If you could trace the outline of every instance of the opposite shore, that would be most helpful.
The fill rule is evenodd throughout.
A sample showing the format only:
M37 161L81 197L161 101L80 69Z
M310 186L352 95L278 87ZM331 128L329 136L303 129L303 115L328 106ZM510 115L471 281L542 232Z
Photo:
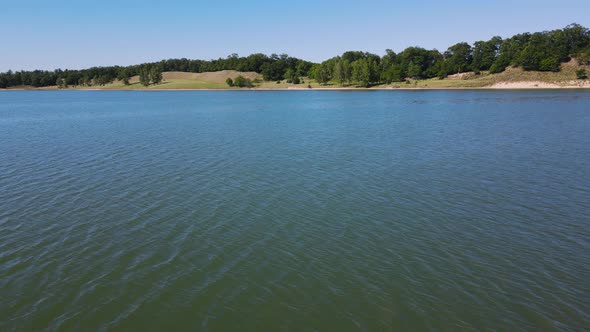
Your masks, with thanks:
M312 90L335 91L406 90L490 90L513 89L517 90L528 89L590 89L590 78L581 79L577 78L575 72L581 66L573 60L567 63L562 64L559 72L538 72L526 71L520 68L507 68L503 73L475 72L468 72L449 76L445 78L417 79L408 79L404 81L387 84L377 84L369 86L361 86L334 81L321 83L314 79L307 77L303 77L296 83L287 79L274 81L264 80L263 75L255 72L244 72L232 70L198 73L172 71L161 73L160 83L144 85L139 76L133 76L126 80L114 80L103 84L91 85L69 85L61 86L55 85L43 87L22 86L14 86L0 91L23 90L121 90L144 91L180 91L213 90L229 91L244 90L269 91L305 91ZM246 86L239 87L229 84L240 78L247 82Z
M393 91L450 90L551 90L561 89L578 90L590 90L590 81L585 81L575 85L561 85L541 82L529 81L524 81L520 82L510 82L498 83L492 86L472 87L435 87L421 86L399 87L336 87L332 86L318 87L279 87L275 88L271 87L233 88L166 88L152 87L148 89L144 88L98 88L94 87L70 88L65 89L56 87L35 88L31 87L19 87L4 89L0 89L0 91Z

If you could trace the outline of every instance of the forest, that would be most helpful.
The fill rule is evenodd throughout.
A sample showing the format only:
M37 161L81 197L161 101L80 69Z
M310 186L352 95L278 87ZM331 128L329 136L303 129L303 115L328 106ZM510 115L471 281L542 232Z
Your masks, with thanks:
M383 56L361 51L350 51L320 63L314 63L283 54L277 55L254 54L244 57L233 54L227 57L214 60L168 59L157 62L128 66L114 66L96 67L80 70L58 70L10 71L0 74L0 88L27 86L35 87L100 86L119 80L128 84L130 78L138 75L142 84L159 83L162 79L162 72L175 71L198 73L225 70L250 71L261 73L265 81L278 81L283 79L296 83L303 77L309 77L323 84L334 82L342 85L353 84L360 86L369 86L377 84L388 84L413 79L445 78L449 75L466 72L478 74L482 72L499 73L510 67L519 67L527 71L559 71L561 63L569 61L573 56L582 64L590 64L590 29L578 24L570 24L564 28L550 31L518 34L506 39L497 36L485 41L478 41L472 44L461 42L451 46L443 53L435 49L430 50L419 47L409 47L397 54L388 48Z

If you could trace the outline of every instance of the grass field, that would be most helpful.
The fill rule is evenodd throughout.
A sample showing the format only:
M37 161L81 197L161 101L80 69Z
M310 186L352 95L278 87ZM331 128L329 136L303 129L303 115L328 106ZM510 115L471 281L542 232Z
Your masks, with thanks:
M252 80L257 79L262 79L260 74L252 72L241 72L230 70L224 70L226 71L199 73L173 72L163 72L164 79L162 83L155 85L151 85L146 87L140 84L137 76L130 78L130 85L125 85L120 81L116 81L109 85L88 87L88 89L121 90L147 90L202 89L225 89L229 88L226 83L226 79L230 78L234 79L240 75Z
M204 81L185 79L172 79L161 82L163 83L156 85L151 85L147 87L143 86L138 82L130 82L130 85L125 85L121 82L116 82L100 87L95 87L95 88L107 90L141 90L180 89L223 89L227 88L227 84L223 83Z

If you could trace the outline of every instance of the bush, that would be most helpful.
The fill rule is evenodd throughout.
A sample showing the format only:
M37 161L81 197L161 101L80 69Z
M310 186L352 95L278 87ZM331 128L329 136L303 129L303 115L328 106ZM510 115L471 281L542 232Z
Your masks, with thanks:
M241 75L237 77L236 78L233 83L235 87L252 87L253 85L251 80L243 77Z
M506 68L506 67L500 64L494 63L490 68L490 70L489 70L491 74L494 74L503 72Z
M581 64L590 65L590 47L587 48L587 49L579 53L576 57L579 63Z
M576 75L578 79L584 79L588 78L586 71L584 68L579 68L581 69L576 70Z
M68 86L66 80L63 78L59 78L58 80L57 78L56 84L59 89L64 89L68 88Z
M233 87L234 85L234 83L232 79L231 78L227 78L226 80L226 84L230 87Z
M545 58L540 61L539 68L540 71L549 71L558 72L560 68L560 64L559 59L555 58Z
M142 85L146 87L149 86L150 82L149 71L148 73L147 69L142 69L139 74L139 80ZM101 82L97 82L97 78L94 79L95 83L100 83L98 84L102 85ZM99 79L98 81L100 81Z

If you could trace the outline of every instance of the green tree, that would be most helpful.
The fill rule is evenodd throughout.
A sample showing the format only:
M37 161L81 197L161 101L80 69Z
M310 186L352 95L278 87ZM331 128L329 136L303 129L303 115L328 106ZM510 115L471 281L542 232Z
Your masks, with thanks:
M288 68L284 75L284 77L287 81L287 83L291 83L298 84L300 83L300 78L297 71L293 69L289 68Z
M343 59L339 59L341 60L337 61L334 67L333 72L333 78L342 85L350 80L351 74L351 68L350 64L347 60Z
M376 83L380 81L381 75L381 70L380 65L379 63L380 59L370 58L366 61L368 62L369 72L369 82L372 83Z
M63 78L58 78L56 82L57 87L60 89L64 89L68 88L68 86L66 80Z
M519 34L514 36L513 37L503 41L500 47L499 52L494 62L490 68L490 73L498 73L502 72L509 66L517 66L521 64L521 55L523 50L527 45L531 38L531 34L527 33L523 34Z
M316 80L321 84L326 84L330 81L332 77L332 73L329 65L325 62L318 67Z
M502 37L494 37L488 41L478 41L474 43L473 52L473 60L472 65L474 70L489 70L495 61L502 43Z
M581 51L576 54L576 58L580 64L590 65L590 47L589 47L584 50Z
M140 70L139 77L139 83L146 87L150 85L150 78L149 71L145 68L144 68Z
M95 85L103 86L107 84L112 83L113 78L107 75L102 75L98 76L94 76L96 77L93 79Z
M117 76L117 80L122 81L123 81L124 78L129 76L126 68L120 68L118 71Z
M371 75L370 64L366 59L362 58L357 60L352 63L352 77L355 82L359 85L366 87L370 84Z
M242 88L243 87L252 87L253 85L251 80L239 75L239 76L235 78L234 83L233 81L234 86Z
M553 45L551 35L547 33L534 33L519 55L519 63L525 71L559 71L560 59L560 53L558 45Z
M567 41L567 49L569 54L576 54L588 47L590 44L590 30L578 24L574 24L569 25L563 29L563 32Z
M264 80L271 81L275 81L283 79L285 73L288 67L286 62L292 61L285 57L280 57L274 54L271 58L271 62L264 63L261 67L261 72L263 76Z
M379 72L380 76L379 78L383 83L389 84L393 82L402 81L402 76L401 67L398 61L398 57L396 53L390 49L387 49L385 55L381 58Z
M231 78L227 78L226 80L226 84L230 87L233 87L234 85L234 83L232 79Z
M288 68L284 75L284 79L288 82L286 83L292 83L293 81L293 77L296 76L295 71L290 68Z
M584 68L579 68L581 69L576 70L576 75L578 79L584 79L588 78L586 71Z
M560 69L560 63L558 58L556 57L550 57L542 59L539 63L538 70L543 71L549 71L558 72Z
M447 68L446 74L452 74L465 72L471 70L472 58L472 51L471 46L467 43L463 42L454 45L448 48L444 55L445 61Z
M126 85L129 85L129 73L127 69L126 68L122 68L118 71L117 78L118 80L123 82L125 86Z
M407 76L411 78L418 79L422 77L422 72L421 67L419 64L411 62L408 67L407 72Z
M157 66L153 66L155 67L152 67L149 74L149 78L151 82L155 85L159 84L163 81L163 77L162 70Z
M393 64L395 65L390 66L382 72L381 76L381 80L387 84L389 84L393 82L399 82L403 81L402 73L401 71L401 67L397 64Z
M312 66L312 63L304 61L299 61L299 62L296 67L296 72L297 76L303 77L309 75L309 72Z
M82 80L82 84L81 85L87 86L91 86L92 82L92 81L89 76L85 75L84 75L81 80Z
M392 50L390 49L386 49L386 53L381 59L381 61L382 69L385 70L389 67L397 63L397 57L396 53Z
M428 78L435 77L439 73L441 64L443 61L442 55L436 50L428 50L418 47L409 47L397 55L396 62L399 63L401 70L401 75L404 79L405 77L422 78Z

